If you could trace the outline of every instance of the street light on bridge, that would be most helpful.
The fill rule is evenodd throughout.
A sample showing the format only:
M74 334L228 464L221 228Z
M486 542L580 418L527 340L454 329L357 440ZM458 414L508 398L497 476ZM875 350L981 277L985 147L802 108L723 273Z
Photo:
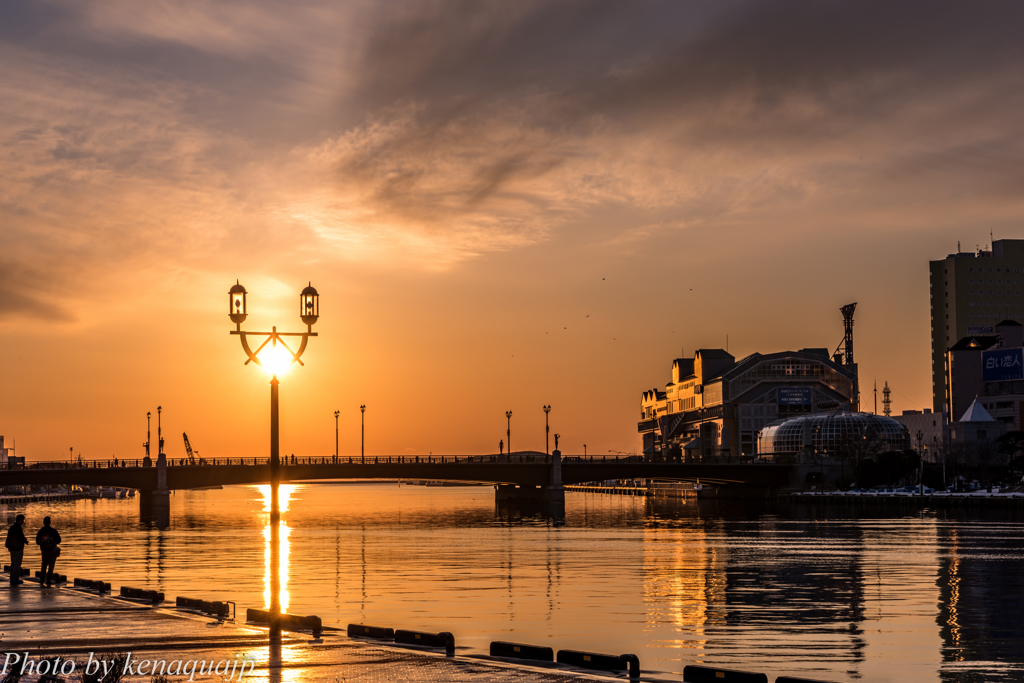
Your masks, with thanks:
M361 416L361 464L365 464L365 415L366 405L364 404L360 406Z
M512 411L508 410L505 414L507 419L507 440L508 452L510 456L512 452L511 446L510 429L510 420L512 415Z
M319 317L318 291L310 284L300 292L300 319L307 327L307 331L296 333L278 332L275 325L270 332L242 332L240 325L247 319L247 291L236 279L236 284L229 289L229 318L237 326L230 334L239 336L242 347L248 358L245 362L268 367L271 373L270 440L270 469L271 503L270 523L271 539L270 641L275 644L281 643L280 605L280 581L277 555L279 547L279 495L280 473L279 433L279 382L276 375L295 362L304 365L301 359L310 337L319 336L310 329ZM249 335L265 338L254 351L247 340ZM291 349L284 337L300 337L299 344L296 350ZM266 348L266 356L261 360L260 355Z
M548 415L551 409L551 405L544 405L543 410L545 413L545 442L546 454L550 454L549 443L549 438L548 438L550 429L549 424Z
M336 443L335 456L334 458L335 462L338 462L339 450L339 437L338 439L339 431L338 422L340 411L334 411L334 416L336 420Z

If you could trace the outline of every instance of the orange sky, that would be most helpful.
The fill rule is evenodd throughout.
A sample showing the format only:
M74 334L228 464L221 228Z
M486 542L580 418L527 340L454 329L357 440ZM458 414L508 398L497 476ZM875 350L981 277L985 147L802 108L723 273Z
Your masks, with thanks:
M1023 238L1021 9L1017 4L873 3L387 3L152 2L51 1L0 7L0 343L0 430L29 460L65 457L70 446L87 458L142 456L146 411L163 404L169 454L181 456L183 430L205 456L265 455L269 388L263 371L247 366L227 316L227 289L237 278L249 289L249 329L274 325L298 332L297 294L310 279L321 293L321 318L302 367L282 378L282 452L333 453L335 408L342 411L340 451L359 452L359 403L366 403L369 454L494 452L513 410L513 447L543 449L544 403L566 452L634 450L640 392L667 382L672 357L729 342L733 355L839 344L842 304L859 301L855 340L863 388L889 380L896 410L930 406L927 261L998 238Z

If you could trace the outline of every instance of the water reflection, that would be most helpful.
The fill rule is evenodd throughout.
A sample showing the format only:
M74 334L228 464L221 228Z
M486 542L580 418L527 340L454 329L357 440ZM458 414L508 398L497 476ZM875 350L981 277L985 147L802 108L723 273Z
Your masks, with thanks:
M172 499L172 527L163 530L138 523L133 501L82 501L30 505L23 509L33 520L51 513L65 537L64 567L71 576L98 576L121 585L145 585L175 595L235 600L240 610L271 605L276 582L287 612L319 615L332 626L356 621L456 633L461 646L484 653L490 640L526 640L559 648L635 652L659 678L674 678L684 665L701 661L732 668L828 680L962 680L998 677L1024 679L1022 604L1024 600L1024 518L1017 512L988 517L975 512L923 513L905 517L870 516L856 511L794 506L738 505L723 501L710 505L593 494L567 494L565 516L497 508L488 488L433 488L369 484L343 486L283 485L279 496L288 523L268 527L269 487L231 487L217 491L181 492ZM201 588L194 581L197 555L206 568ZM262 649L263 661L281 661L274 652ZM271 681L290 675L276 666ZM110 548L118 548L118 563L110 562ZM289 547L302 548L292 564Z
M271 609L273 605L273 585L279 586L279 595L278 600L281 612L288 612L290 597L288 588L290 544L291 529L283 522L276 525L268 524L263 533L265 547L264 556L264 609Z

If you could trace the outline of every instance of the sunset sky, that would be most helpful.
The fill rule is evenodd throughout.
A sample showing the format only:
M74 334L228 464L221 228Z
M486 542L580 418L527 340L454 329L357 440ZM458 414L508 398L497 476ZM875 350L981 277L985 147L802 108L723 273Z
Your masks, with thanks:
M227 290L237 279L250 291L247 327L299 331L298 293L310 280L321 293L321 319L302 366L281 378L282 452L321 456L334 452L334 410L341 410L340 451L359 453L359 404L366 403L368 454L494 453L511 409L514 449L544 449L544 403L567 452L634 451L641 391L666 383L674 356L727 343L734 356L840 343L841 305L857 300L856 349L867 408L872 383L890 381L896 410L931 406L927 261L1003 238L1024 238L1024 4L1017 2L488 2L7 0L0 9L0 431L29 460L65 457L142 457L146 412L163 405L168 454L181 458L183 430L205 457L267 454L269 377L245 359L227 316Z

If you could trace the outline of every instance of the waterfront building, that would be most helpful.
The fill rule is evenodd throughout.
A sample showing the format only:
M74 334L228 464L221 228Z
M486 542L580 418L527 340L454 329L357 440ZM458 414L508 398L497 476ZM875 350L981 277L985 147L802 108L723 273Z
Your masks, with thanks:
M1024 274L1024 240L1005 239L993 241L989 251L950 254L944 259L930 262L930 286L932 354L933 412L940 413L944 410L953 417L957 414L946 409L945 394L945 364L947 351L962 338L974 335L993 335L996 322L1002 320L1022 321L1022 281Z
M993 326L991 334L967 336L959 340L947 352L944 367L945 371L944 386L946 413L951 419L964 414L976 399L980 398L981 405L995 419L1008 425L1007 430L1021 429L1024 404L1024 326L1012 320L1004 320Z
M891 417L859 412L834 411L825 413L796 416L770 424L761 430L758 439L758 454L765 456L795 455L805 447L810 447L817 453L828 455L838 455L846 451L859 450L865 455L869 448L873 452L903 451L910 448L910 434L908 428Z
M6 469L8 465L8 458L10 449L4 447L4 436L0 434L0 469Z
M940 454L949 446L949 417L942 413L935 413L928 409L921 410L904 410L901 415L891 417L906 427L910 435L913 449L923 448L926 462L939 462ZM922 439L918 442L917 435L920 431Z
M849 411L855 409L857 401L857 366L837 363L825 348L807 348L764 355L756 352L739 361L723 349L698 349L692 359L678 358L673 361L671 379L664 387L643 391L638 432L642 435L644 455L650 457L696 461L743 456L753 457L757 451L757 434L765 425L789 416L830 411Z
M975 399L958 421L950 424L950 445L963 445L973 450L994 442L1009 430L1006 423L996 419Z

